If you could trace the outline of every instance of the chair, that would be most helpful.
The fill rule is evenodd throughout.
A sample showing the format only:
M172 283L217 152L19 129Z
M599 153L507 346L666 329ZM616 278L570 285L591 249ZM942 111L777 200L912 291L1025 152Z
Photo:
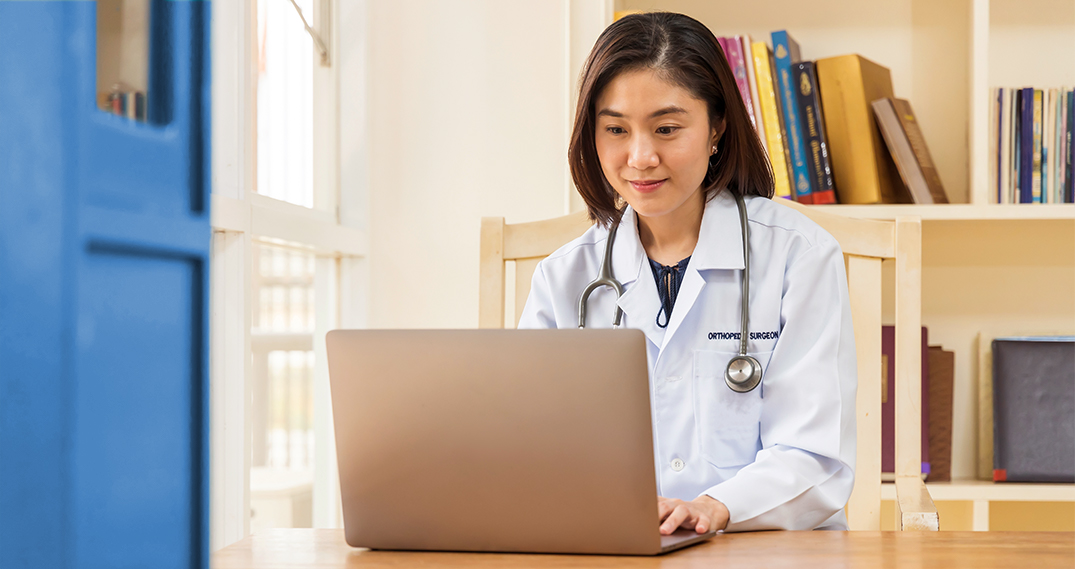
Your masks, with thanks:
M817 210L783 199L773 200L803 213L836 237L845 255L858 363L856 480L847 508L850 529L879 531L881 495L881 321L882 259L896 260L895 391L896 527L901 530L939 530L938 512L920 475L921 463L920 401L921 381L921 219L901 216L895 221L860 220ZM505 323L505 278L508 262L515 263L515 324L521 314L537 263L563 244L582 234L590 225L584 211L544 221L507 225L502 218L490 217L482 218L479 308L479 328L503 328Z

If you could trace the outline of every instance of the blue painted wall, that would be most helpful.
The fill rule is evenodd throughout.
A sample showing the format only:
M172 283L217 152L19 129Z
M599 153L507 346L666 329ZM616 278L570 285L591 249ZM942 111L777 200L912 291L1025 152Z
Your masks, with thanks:
M95 105L95 2L0 1L0 568L208 567L208 453L207 278L209 247L209 3L153 1L151 31L150 124L134 122L99 111Z

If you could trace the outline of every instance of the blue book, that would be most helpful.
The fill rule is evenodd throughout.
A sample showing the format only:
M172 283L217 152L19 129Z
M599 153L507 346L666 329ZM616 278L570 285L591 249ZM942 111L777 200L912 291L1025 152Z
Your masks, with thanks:
M1064 132L1064 135L1067 139L1066 165L1067 169L1067 184L1064 190L1064 201L1068 203L1075 203L1075 174L1072 170L1075 165L1075 90L1067 91L1067 128Z
M1019 203L1033 203L1033 157L1034 153L1033 136L1034 114L1034 88L1023 88L1021 92L1020 106L1019 110L1020 116L1020 190Z
M799 109L802 122L802 131L808 167L812 175L813 190L810 204L832 204L836 203L833 177L827 144L824 119L817 91L817 82L813 61L793 64L793 75L797 89Z
M771 37L773 45L775 70L781 102L783 108L787 133L786 139L789 147L791 160L794 194L797 201L808 204L813 203L812 196L814 185L808 165L801 120L796 92L795 77L792 67L801 60L799 46L785 30L771 32Z

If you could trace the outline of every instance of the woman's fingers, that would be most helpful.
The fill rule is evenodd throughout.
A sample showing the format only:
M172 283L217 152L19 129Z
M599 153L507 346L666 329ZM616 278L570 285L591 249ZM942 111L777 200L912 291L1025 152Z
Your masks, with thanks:
M708 532L712 524L710 519L708 515L704 514L700 514L695 525L695 531L700 534Z
M680 500L670 499L659 497L658 506L658 514L659 522L663 521L674 509L678 504L682 503Z
M658 506L660 527L660 534L669 535L680 527L694 530L698 533L705 533L709 531L713 524L711 517L698 505L691 502L685 502L678 500L660 498Z
M660 527L660 532L664 535L669 535L686 522L690 522L692 517L692 512L685 503L679 503L672 511Z

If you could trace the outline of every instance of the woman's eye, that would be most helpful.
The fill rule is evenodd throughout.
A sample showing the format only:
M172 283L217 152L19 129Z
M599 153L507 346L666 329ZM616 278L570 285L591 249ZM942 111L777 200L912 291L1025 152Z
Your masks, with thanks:
M667 135L672 134L678 127L667 126L657 127L658 134Z
M606 131L611 134L616 135L621 134L625 132L621 127L614 126L606 127Z

